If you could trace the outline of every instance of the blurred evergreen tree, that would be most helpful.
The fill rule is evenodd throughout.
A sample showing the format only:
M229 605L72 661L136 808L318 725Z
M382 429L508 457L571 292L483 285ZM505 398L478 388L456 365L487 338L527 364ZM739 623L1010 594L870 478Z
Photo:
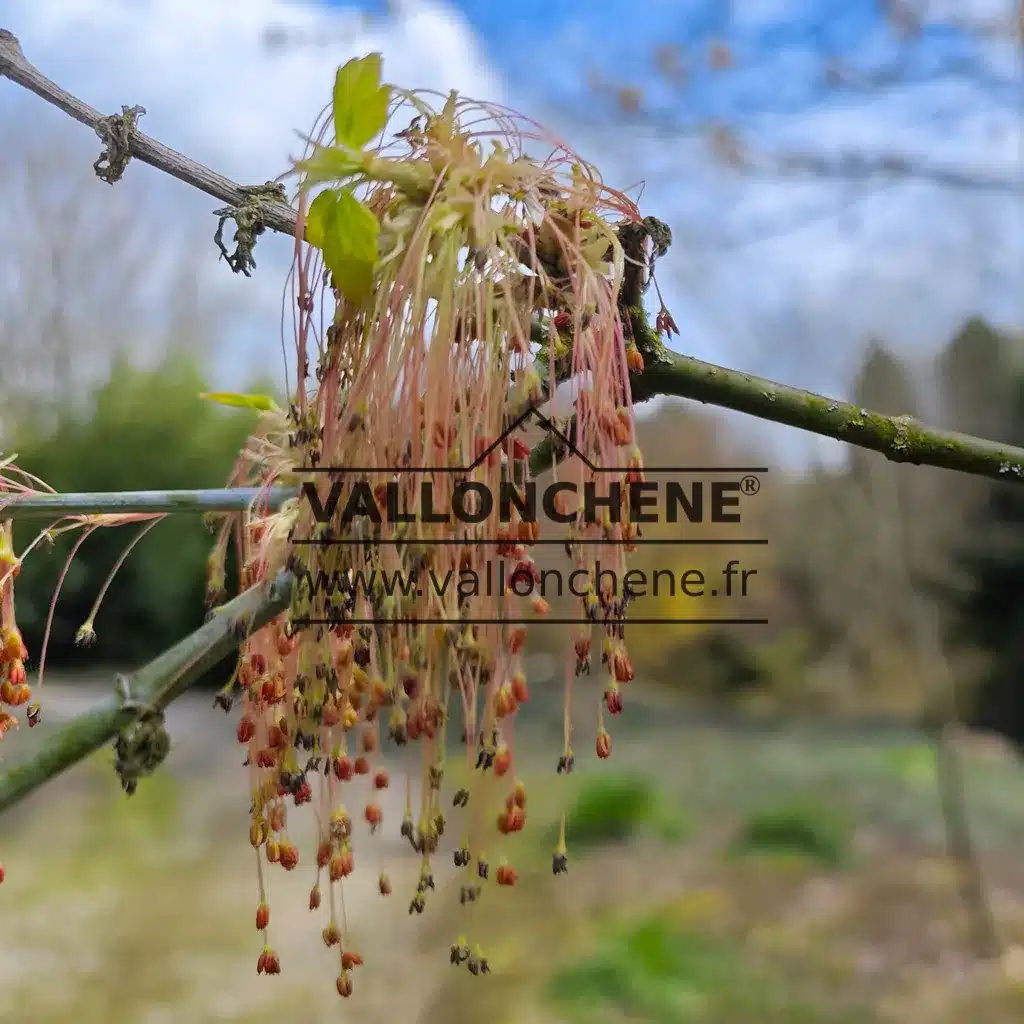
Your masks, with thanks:
M959 562L971 583L958 597L957 639L985 653L988 663L973 697L970 719L975 726L1000 733L1024 750L1024 487L1019 483L992 483L975 517L967 539L961 546ZM1024 446L1024 376L1017 376L1011 414L1005 442Z
M1005 442L1011 441L1008 434L1015 383L1014 354L1011 336L1002 334L979 317L969 319L935 361L940 411L939 425L947 429ZM948 474L942 474L938 500L933 503L932 512L940 522L939 545L948 551L959 547L965 528L981 514L980 509L989 496L990 481L958 473L955 486L949 486ZM964 586L963 567L953 562L947 565L947 573L937 575L935 582Z
M1012 353L1010 340L982 319L975 317L968 320L939 356L936 364L943 427L957 431L989 438L1000 438L1006 427L1006 411L1013 398L1014 377L1011 371Z

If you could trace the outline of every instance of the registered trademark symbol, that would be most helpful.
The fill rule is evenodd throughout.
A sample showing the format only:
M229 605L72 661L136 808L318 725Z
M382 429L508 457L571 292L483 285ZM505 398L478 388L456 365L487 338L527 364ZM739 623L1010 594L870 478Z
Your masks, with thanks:
M741 479L740 484L741 489L744 494L751 495L757 494L760 489L760 482L758 477L753 475L746 475Z

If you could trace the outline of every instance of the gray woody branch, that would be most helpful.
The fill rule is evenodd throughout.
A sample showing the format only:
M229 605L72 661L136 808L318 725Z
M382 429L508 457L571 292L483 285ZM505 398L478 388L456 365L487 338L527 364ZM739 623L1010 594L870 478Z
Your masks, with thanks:
M242 206L248 197L244 187L143 134L133 127L128 133L125 141L130 155L232 206ZM109 115L103 115L50 80L25 58L17 38L8 30L0 29L0 75L27 89L105 138L105 127L110 121ZM295 212L284 202L263 202L263 215L266 226L281 233L294 234L296 222ZM144 108L132 108L139 113L144 113Z

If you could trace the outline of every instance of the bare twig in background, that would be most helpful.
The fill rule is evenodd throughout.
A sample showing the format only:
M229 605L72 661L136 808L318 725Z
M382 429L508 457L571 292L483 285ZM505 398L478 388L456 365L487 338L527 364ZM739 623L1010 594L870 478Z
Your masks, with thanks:
M751 70L751 65L732 55L727 37L732 17L728 3L722 3L713 38L707 35L707 26L694 27L688 38L660 44L651 54L651 65L663 93L671 89L671 98L651 101L633 84L622 81L618 68L610 80L593 71L588 75L591 92L605 103L603 122L653 133L660 138L700 138L720 164L750 177L782 179L799 178L825 181L886 183L916 181L962 192L1024 196L1024 181L1015 167L1000 170L932 161L918 153L888 148L869 153L861 146L828 153L788 147L773 152L750 141L751 132L739 123L742 116L768 114L775 100L770 91L730 119L704 123L698 110L693 118L681 112L694 110L694 104L686 102L688 92L706 85L712 75L724 79L733 70ZM986 20L957 12L955 4L908 3L903 0L886 0L877 14L897 45L894 57L858 53L855 41L842 56L833 43L826 52L827 22L843 8L807 16L821 30L820 73L809 80L805 109L812 112L829 98L872 97L925 82L955 80L974 84L1012 117L1019 104L1019 69L1009 60L990 64L978 53L965 52L962 48L940 54L922 76L916 49L931 27L952 30L983 44L1024 42L1024 9L1017 0L1003 0L1003 14ZM591 103L587 112L572 110L573 121L595 128L602 124L602 113ZM807 44L795 33L788 41L775 43L775 49ZM791 18L781 11L777 19L782 29ZM742 38L737 45L749 53L749 39Z
M721 125L691 128L677 123L669 116L638 109L629 112L627 127L640 130L657 139L677 139L691 136L704 140L710 152L721 164L752 179L767 180L789 179L795 182L811 180L867 185L882 187L900 181L918 181L960 192L1016 196L1024 196L1024 181L1016 175L975 168L970 169L916 159L904 154L871 154L849 151L828 157L819 154L794 150L779 154L757 151L744 142L740 133ZM602 122L596 118L573 114L573 122L583 127L594 129L602 127Z

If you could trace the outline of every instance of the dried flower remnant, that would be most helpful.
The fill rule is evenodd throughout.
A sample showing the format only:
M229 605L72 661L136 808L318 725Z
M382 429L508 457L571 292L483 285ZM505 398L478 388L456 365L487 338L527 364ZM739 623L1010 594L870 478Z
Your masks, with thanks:
M16 623L14 607L14 582L20 570L20 561L13 551L13 523L9 521L0 521L0 741L8 729L18 727L18 720L12 711L27 704L31 697L31 689L26 679L25 662L28 657L28 652ZM38 704L29 704L27 711L27 720L30 727L39 722L40 710ZM0 866L0 883L3 879L3 868Z
M381 85L378 54L340 68L332 105L315 128L305 159L298 161L300 229L287 299L295 329L298 381L287 411L268 404L230 482L265 487L294 480L304 495L271 515L251 508L237 535L244 586L255 585L288 568L297 578L290 610L245 640L221 706L239 708L237 740L245 748L261 907L267 870L295 859L285 831L294 806L311 801L319 824L310 910L325 903L332 913L323 941L349 949L341 887L362 860L357 833L398 830L422 865L408 913L422 914L435 889L432 861L447 824L441 791L451 702L461 705L468 781L448 800L461 819L456 865L468 873L460 889L463 904L477 903L491 886L513 887L518 875L506 862L491 872L486 851L526 825L527 790L514 777L514 722L530 691L522 657L531 617L548 613L532 552L541 524L521 509L503 517L497 500L466 517L435 512L459 508L460 495L501 494L501 485L530 481L530 449L506 431L521 413L569 376L588 380L573 408L575 445L585 457L555 470L580 493L590 485L606 509L616 491L621 497L618 522L629 522L628 481L643 480L642 459L635 445L629 375L643 367L619 311L626 262L619 229L644 223L632 201L602 184L595 170L533 123L503 108L449 96L437 110L430 95ZM603 682L594 684L598 707L632 678L623 627L628 598L596 584L596 564L624 570L625 544L615 516L585 522L582 509L571 509L565 539L570 558L592 581L581 604L589 626L569 639L561 772L571 771L570 696L576 677L590 670L591 632L599 634ZM384 738L399 748L418 746L403 818L392 825L379 799L396 780L379 759ZM220 593L233 524L225 519L210 560L210 591ZM451 959L479 976L491 970L485 953L460 938ZM336 988L347 998L358 961L344 953ZM405 589L386 582L416 575L456 585ZM462 582L507 579L506 592ZM350 466L336 492L331 466ZM550 150L542 160L526 156L525 147ZM392 882L381 872L377 888L387 896ZM564 841L555 868L565 870Z
M33 688L28 683L26 669L28 652L15 618L14 584L25 558L40 545L52 546L57 536L78 531L78 536L59 576L50 604L43 633L34 691L41 693L49 636L61 587L78 550L91 533L100 528L142 523L142 528L118 558L101 586L86 623L77 632L76 643L88 643L95 639L93 623L113 579L137 543L165 516L161 514L115 514L91 515L71 514L38 532L19 554L14 549L13 520L0 518L0 741L8 729L19 727L18 719L9 709L23 708L28 727L34 728L43 722L43 706L39 700L32 701ZM16 465L16 456L0 457L0 500L6 497L22 497L55 493L45 483Z
M13 525L11 521L0 522L0 711L4 706L15 708L24 706L31 699L31 689L26 680L25 662L28 657L28 652L16 623L14 604L14 582L20 571L20 560L15 554L13 548Z

